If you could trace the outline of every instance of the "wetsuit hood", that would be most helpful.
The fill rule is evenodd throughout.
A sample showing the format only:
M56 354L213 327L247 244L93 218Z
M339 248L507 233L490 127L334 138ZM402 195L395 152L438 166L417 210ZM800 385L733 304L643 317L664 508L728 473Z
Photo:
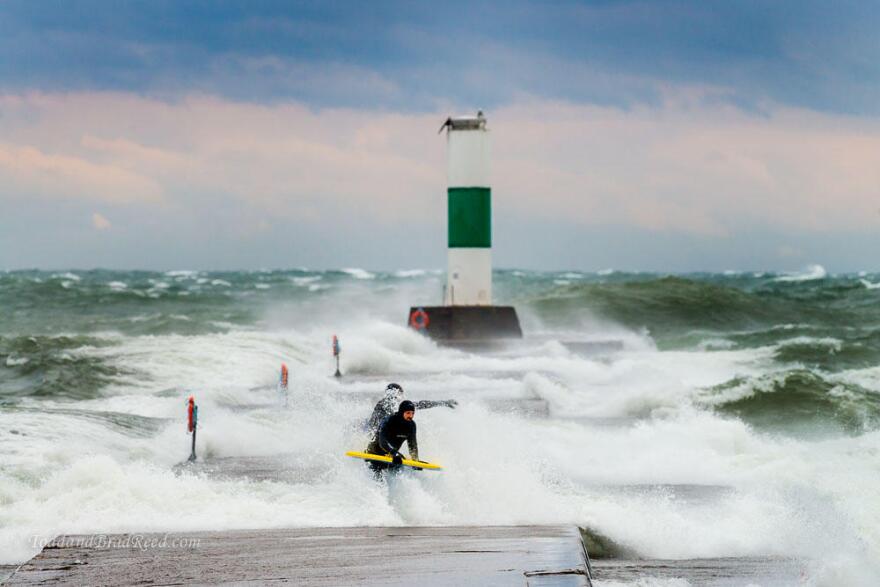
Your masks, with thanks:
M408 400L405 400L400 403L397 414L402 414L408 411L415 411L416 407L412 401Z

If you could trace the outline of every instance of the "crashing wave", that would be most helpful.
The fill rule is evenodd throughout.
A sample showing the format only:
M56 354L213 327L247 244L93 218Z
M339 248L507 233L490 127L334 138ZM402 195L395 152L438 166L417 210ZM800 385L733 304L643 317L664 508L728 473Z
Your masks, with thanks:
M348 274L353 277L357 279L366 280L370 280L375 278L374 274L360 268L342 268L341 271Z
M776 278L775 281L780 282L800 282L825 279L827 276L827 272L823 266L816 264L808 266L803 272L785 274Z

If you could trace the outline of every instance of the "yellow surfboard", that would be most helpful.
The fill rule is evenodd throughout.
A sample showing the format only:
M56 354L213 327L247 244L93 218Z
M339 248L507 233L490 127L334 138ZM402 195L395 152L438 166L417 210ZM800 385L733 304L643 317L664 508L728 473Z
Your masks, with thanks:
M344 453L348 456L365 460L369 460L390 463L393 461L392 457L388 456L362 452L352 451ZM403 459L402 464L407 466L424 469L433 470L443 470L440 465L422 461Z

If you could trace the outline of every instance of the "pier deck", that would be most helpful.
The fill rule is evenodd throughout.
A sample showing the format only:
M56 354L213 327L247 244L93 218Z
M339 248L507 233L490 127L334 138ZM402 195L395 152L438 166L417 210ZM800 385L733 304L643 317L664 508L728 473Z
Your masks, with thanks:
M233 583L270 584L287 582L307 586L368 585L418 585L422 587L445 585L520 586L590 586L589 565L577 527L529 526L500 527L417 527L395 528L374 527L250 530L153 534L60 537L15 572L9 580L9 585L52 584L107 585L138 584L202 584Z

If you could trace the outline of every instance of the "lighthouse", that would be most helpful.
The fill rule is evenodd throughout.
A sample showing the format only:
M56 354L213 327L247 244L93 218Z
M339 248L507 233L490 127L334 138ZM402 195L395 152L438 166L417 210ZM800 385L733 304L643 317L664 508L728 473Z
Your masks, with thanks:
M448 306L492 305L492 266L491 257L492 235L491 208L491 190L489 178L489 133L484 115L480 112L474 117L449 118L442 128L447 130L448 176L447 200L448 212L448 259L447 282L443 303Z
M409 326L439 340L456 343L482 342L502 338L520 338L522 334L515 309L510 306L494 306L492 296L492 196L490 184L490 144L486 118L481 111L475 116L449 117L440 128L441 132L446 131L447 149L447 277L442 306L414 306L410 309Z

